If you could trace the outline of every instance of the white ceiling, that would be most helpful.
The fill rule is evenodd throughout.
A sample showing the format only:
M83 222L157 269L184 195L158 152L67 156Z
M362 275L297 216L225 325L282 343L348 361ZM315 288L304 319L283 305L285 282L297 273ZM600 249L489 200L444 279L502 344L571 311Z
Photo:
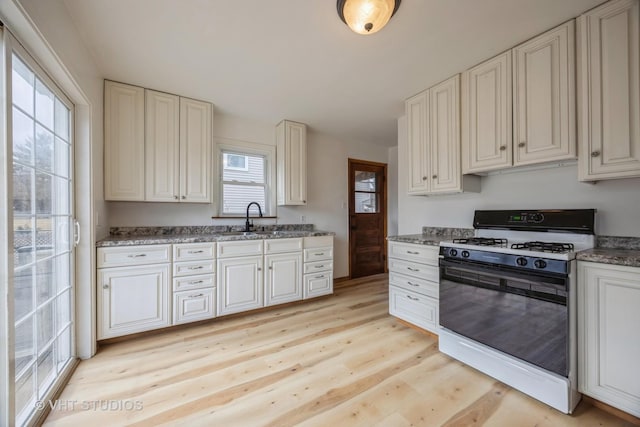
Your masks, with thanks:
M404 99L444 79L596 6L602 0L404 0L387 27L374 35L360 36L350 31L336 14L336 0L63 0L97 64L107 78L210 101L218 112L276 124L283 118L307 123L312 129L345 140L355 140L392 146L396 144L396 119L403 114Z

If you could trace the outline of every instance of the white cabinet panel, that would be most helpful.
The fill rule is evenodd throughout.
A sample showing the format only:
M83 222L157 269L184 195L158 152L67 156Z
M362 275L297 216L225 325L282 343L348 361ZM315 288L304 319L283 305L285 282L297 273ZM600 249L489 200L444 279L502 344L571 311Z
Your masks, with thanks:
M186 98L180 98L180 200L188 202L211 203L211 157L212 135L212 120L213 116L212 105L209 103Z
M578 18L578 128L580 145L579 162L579 176L581 180L596 180L640 176L640 2L636 0L613 0L593 9Z
M266 269L265 272L265 306L267 306L294 301L301 300L303 296L302 283L302 256L301 252L293 253L266 255L265 260Z
M247 256L239 258L218 259L218 268L217 277L219 297L218 300L218 314L222 315L245 311L263 307L264 303L263 288L263 271L262 273L263 260L263 256Z
M327 236L316 236L304 237L303 241L303 245L304 249L331 247L333 246L333 236L329 235Z
M178 324L187 323L195 321L209 319L215 317L215 288L210 288L191 291L175 292L173 296L173 323Z
M218 242L217 248L218 250L218 258L223 258L243 256L262 255L263 251L263 240L243 240L241 241L236 241Z
M398 273L434 282L439 282L439 270L438 266L427 265L389 257L389 271Z
M334 293L333 292L333 272L322 272L324 273L310 274L306 274L304 277L304 293L303 298L306 299Z
M389 254L389 258L394 258L406 261L413 261L438 266L438 258L439 248L440 247L399 242L392 241L394 242L389 242L388 248Z
M144 115L145 111L144 98L144 88L105 80L104 85L104 134L105 200L119 200L126 201L144 200L145 192L145 176Z
M306 126L305 124L284 120L278 124L276 129L277 169L277 205L305 205L307 196L307 158L306 149L307 145Z
M288 238L286 239L268 239L264 241L264 254L280 253L302 251L303 245L303 238Z
M176 277L193 275L210 274L215 273L215 260L211 259L209 260L183 261L184 262L174 262L173 267L173 276Z
M191 276L175 277L173 280L173 291L182 291L198 289L210 287L215 287L215 274L205 274L203 275L195 275Z
M171 245L142 245L138 246L125 246L101 247L97 249L97 267L100 268L135 265L166 263L171 261Z
M427 160L428 156L428 124L429 114L428 91L424 91L406 100L405 107L407 119L408 151L409 164L408 173L409 182L408 187L408 194L426 194L429 190L428 164Z
M333 247L331 246L329 247L324 247L309 249L304 249L304 261L306 262L328 260L333 260Z
M438 327L438 301L410 291L394 286L389 286L389 313L392 315L407 321L424 329L437 333Z
M179 97L175 95L154 91L146 89L145 94L145 103L146 107L145 116L145 199L147 201L179 202L179 174L180 160L179 131L180 127L179 118Z
M203 259L215 258L216 254L215 250L216 244L215 242L205 242L201 243L189 243L173 244L173 261L183 261Z
M329 260L325 260L323 261L313 261L304 263L304 274L307 274L328 271L333 271L333 262Z

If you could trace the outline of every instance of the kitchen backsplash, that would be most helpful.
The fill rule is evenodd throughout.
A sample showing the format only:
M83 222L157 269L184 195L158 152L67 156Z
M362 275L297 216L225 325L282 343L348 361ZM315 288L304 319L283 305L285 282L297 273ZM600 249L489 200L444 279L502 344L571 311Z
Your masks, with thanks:
M620 249L625 249L640 250L640 237L633 237L611 236L597 236L596 246L597 248Z
M473 237L475 229L461 228L440 227L436 227L422 226L422 234L437 237L460 238Z

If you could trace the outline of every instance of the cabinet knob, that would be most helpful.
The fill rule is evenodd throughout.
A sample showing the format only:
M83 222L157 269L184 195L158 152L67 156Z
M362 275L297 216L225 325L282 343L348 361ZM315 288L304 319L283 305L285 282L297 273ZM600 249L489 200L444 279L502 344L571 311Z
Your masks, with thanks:
M175 195L174 194L174 199L177 200L179 199L179 196Z
M269 266L269 270L272 270L272 266Z
M432 177L433 179L437 179L437 175L434 174Z
M181 196L181 199L184 200L186 199L186 196L182 195L184 196Z
M306 200L302 200L304 201L302 202L306 204Z
M499 147L500 152L501 151L505 151L507 147L505 146L507 145L503 145Z
M425 177L424 175L422 178L423 181L426 181L427 179L426 175Z
M520 142L518 145L518 147L525 147L526 143L524 142Z
M109 285L108 284L104 284L103 287L103 289L109 289Z
M262 269L263 268L259 267L258 266L257 271L262 271Z
M599 152L601 151L594 151L591 153L591 157L599 157L601 153Z

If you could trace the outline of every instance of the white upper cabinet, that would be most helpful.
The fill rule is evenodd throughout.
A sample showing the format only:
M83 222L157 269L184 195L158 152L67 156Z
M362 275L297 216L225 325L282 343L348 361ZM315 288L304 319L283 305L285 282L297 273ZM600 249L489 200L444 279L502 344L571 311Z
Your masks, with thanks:
M212 104L187 98L180 98L180 200L187 202L211 203L211 156L212 134Z
M580 143L579 162L579 176L581 180L597 180L640 176L640 0L615 0L604 4L578 17L578 135Z
M566 159L576 158L575 114L575 24L572 20L529 41L513 49L513 135L514 143L513 162L515 166Z
M277 205L305 205L307 197L307 189L306 176L307 172L306 137L306 124L284 120L277 125L276 131L277 153Z
M104 89L104 127L105 149L105 199L126 201L137 200L144 200L145 193L144 158L144 115L145 109L143 88L105 80Z
M479 191L479 178L471 176L462 177L460 161L460 77L457 75L405 101L408 131L409 183L408 194L423 195L469 191Z
M145 185L146 189L145 196L145 201L160 201L164 202L179 201L179 183L180 151L180 125L179 96L145 89L145 103L146 107L145 116Z
M462 75L462 173L472 173L483 172L512 166L512 105L511 52L507 51L466 71Z

